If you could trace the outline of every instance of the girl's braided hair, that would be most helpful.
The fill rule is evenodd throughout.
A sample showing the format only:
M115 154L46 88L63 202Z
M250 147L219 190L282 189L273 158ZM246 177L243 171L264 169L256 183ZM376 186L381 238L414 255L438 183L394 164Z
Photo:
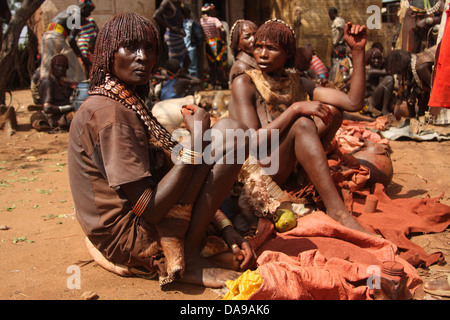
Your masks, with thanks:
M258 28L256 24L253 21L240 19L235 22L232 27L230 31L230 46L233 56L236 57L240 50L239 49L239 43L241 34L243 29L245 25L248 25L251 29L256 31Z
M296 48L296 35L294 30L289 24L284 21L280 19L275 18L265 22L263 25L261 25L255 35L255 42L260 41L269 40L284 48L288 56L286 64L286 68L292 68L295 66Z

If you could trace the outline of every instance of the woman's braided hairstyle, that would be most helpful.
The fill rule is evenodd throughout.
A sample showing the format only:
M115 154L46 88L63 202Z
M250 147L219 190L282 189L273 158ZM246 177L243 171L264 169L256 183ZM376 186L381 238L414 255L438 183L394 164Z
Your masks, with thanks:
M239 43L241 34L243 29L245 25L247 25L252 29L256 31L258 28L256 24L253 21L240 19L235 22L232 27L230 33L230 39L229 37L230 47L231 51L234 57L236 57L240 50L239 49Z
M154 48L156 56L160 56L162 51L162 47L158 30L147 18L135 13L124 13L115 16L104 25L98 34L95 49L93 65L92 69L89 89L92 90L96 87L102 85L105 81L106 75L111 73L114 62L114 54L122 47L132 44L136 39L148 41ZM136 93L141 99L145 100L149 93L149 84L136 87Z
M280 46L284 48L288 56L285 68L292 68L295 66L296 48L296 35L294 30L289 24L284 21L280 19L275 18L267 21L262 25L259 28L255 35L255 42L260 41L268 40L272 41Z

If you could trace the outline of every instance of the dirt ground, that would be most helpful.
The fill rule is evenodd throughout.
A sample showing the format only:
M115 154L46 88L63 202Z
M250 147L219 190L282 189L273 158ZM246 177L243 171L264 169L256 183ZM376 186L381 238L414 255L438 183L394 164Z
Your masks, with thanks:
M84 298L83 294L92 292L102 300L220 300L220 293L198 286L179 284L171 291L162 293L157 282L138 278L121 278L106 271L91 260L84 243L84 235L76 219L67 174L67 157L68 133L51 134L38 132L29 126L30 113L26 107L33 102L29 90L13 91L13 101L20 129L10 139L4 132L0 132L0 273L1 277L0 300L79 300ZM450 186L448 156L450 152L450 142L419 142L405 140L391 141L392 155L395 173L392 183L386 190L391 198L422 198L428 195L435 198L445 192L442 202L450 206ZM416 236L412 239L431 252L442 251L450 261L450 231L442 233ZM419 272L425 281L446 276L450 273L450 268L447 264L442 266L435 265L426 270L419 268ZM418 289L415 299L437 299Z

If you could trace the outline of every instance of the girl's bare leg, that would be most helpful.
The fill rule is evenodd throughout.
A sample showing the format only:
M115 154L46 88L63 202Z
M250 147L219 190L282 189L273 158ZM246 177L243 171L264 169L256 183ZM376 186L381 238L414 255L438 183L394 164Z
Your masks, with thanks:
M331 176L327 158L325 153L314 121L306 117L302 117L295 122L286 138L281 142L280 149L280 162L280 171L273 177L276 182L281 183L285 182L293 168L289 165L295 159L302 166L323 200L328 215L345 226L368 233L356 220L347 209L341 197L338 192Z
M193 209L190 224L185 239L185 260L186 270L182 281L195 284L200 284L209 287L222 287L226 280L235 279L241 274L230 269L236 266L234 259L234 255L230 255L229 267L223 269L211 259L202 258L200 255L206 230L213 217L233 185L242 165L234 161L228 164L224 159L223 163L216 163L212 165L205 164L198 167L184 195L180 198L179 203L184 204L193 203ZM225 129L243 129L238 123L229 119L224 119L216 124L215 130L220 130L226 138ZM233 150L234 154L237 155L235 141L224 141L223 145L225 150Z

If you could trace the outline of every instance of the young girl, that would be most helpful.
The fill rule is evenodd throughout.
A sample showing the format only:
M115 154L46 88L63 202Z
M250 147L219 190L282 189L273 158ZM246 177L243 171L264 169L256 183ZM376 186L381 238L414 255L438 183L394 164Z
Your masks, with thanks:
M388 115L392 110L392 101L394 86L394 78L386 70L383 61L382 51L377 47L371 47L366 54L367 63L366 74L366 80L367 86L366 91L366 95L368 102L369 111L372 115L374 117L381 115Z
M257 26L254 22L247 20L237 20L230 30L230 46L232 53L236 60L230 71L229 78L229 83L230 87L235 77L245 72L243 71L257 68L256 62L253 56L254 44L254 36L257 30Z
M217 230L240 260L236 267L246 269L256 262L248 242L238 235L230 223L218 209L234 181L240 169L240 165L234 164L203 163L201 151L187 147L182 148L157 121L143 103L149 91L149 81L162 48L157 30L149 20L137 14L128 13L116 16L104 25L98 36L90 85L90 95L77 112L71 127L68 154L69 177L78 219L88 239L87 244L96 261L109 270L121 274L129 275L144 269L148 275L159 275L162 287L177 280L213 287L222 287L225 281L240 275L230 269L234 263L230 252L225 262L228 269L223 269L200 254L208 225L214 220ZM191 134L192 141L202 141L203 134L210 126L209 114L198 106L187 106L182 109L186 127ZM241 129L241 125L230 119L225 119L214 126L216 130ZM235 145L225 145L224 153ZM223 156L222 150L217 150L217 157ZM179 160L172 163L173 155ZM205 148L206 143L199 146Z
M309 80L301 78L298 74L285 72L295 64L296 38L293 29L284 21L277 19L268 21L259 28L255 36L255 44L254 57L258 65L258 69L252 70L234 80L232 88L232 97L229 108L231 118L242 120L246 126L259 132L266 128L264 142L271 141L271 130L277 130L280 138L278 150L280 162L277 173L271 175L272 179L281 186L285 183L297 164L301 165L319 193L326 208L327 214L344 225L362 231L366 232L346 208L333 182L324 149L332 140L342 121L342 111L359 111L363 106L365 87L364 59L367 36L365 26L346 24L345 31L345 39L352 51L354 63L354 72L350 92L346 94L337 90L323 87L317 87ZM263 139L259 134L257 139Z

